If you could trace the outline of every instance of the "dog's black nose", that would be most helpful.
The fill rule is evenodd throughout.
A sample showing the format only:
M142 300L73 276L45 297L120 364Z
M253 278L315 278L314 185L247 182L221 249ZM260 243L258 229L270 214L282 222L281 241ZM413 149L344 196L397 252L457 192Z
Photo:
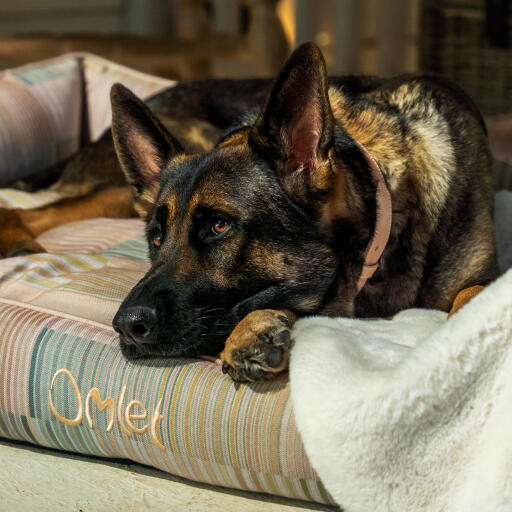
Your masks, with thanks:
M155 329L157 321L155 310L144 306L137 306L135 307L121 308L114 318L112 323L115 330L123 336L125 342L130 343L152 343L156 342Z

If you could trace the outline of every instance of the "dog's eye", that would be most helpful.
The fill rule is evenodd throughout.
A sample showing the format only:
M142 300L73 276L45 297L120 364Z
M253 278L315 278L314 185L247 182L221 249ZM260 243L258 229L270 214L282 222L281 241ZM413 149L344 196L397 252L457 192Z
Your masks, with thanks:
M153 238L153 243L155 247L160 247L162 243L163 239L163 237L162 233L159 232L155 234Z
M231 226L231 222L230 221L223 218L216 218L212 224L211 228L212 232L216 235L219 235L224 233L228 231Z

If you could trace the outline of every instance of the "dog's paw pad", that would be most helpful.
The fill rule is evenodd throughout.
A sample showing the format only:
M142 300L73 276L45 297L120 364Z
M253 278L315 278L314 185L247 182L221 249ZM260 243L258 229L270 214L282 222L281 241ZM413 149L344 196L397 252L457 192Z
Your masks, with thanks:
M264 348L264 356L265 364L271 368L276 368L280 366L282 362L284 355L284 350L280 347L272 345Z
M221 355L223 372L229 374L235 381L242 382L270 379L287 368L289 357L289 350L292 344L290 330L296 317L290 312L286 312L270 310L259 310L247 315L236 327L226 342L226 346Z

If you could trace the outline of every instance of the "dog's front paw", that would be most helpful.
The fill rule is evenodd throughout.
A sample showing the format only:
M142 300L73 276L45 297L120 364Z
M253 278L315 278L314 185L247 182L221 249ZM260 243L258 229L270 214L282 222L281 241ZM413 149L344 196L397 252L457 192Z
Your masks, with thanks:
M31 233L22 221L20 216L16 210L0 208L0 259L37 253L42 252L46 251L33 237Z
M25 239L17 242L12 245L9 252L4 257L8 258L20 256L27 256L38 253L43 253L47 251L37 242L33 239Z
M253 311L245 317L234 329L226 342L225 347L220 356L223 372L229 374L234 381L241 382L251 382L263 379L271 379L288 367L289 355L291 344L290 331L296 318L294 314L287 310L274 310L266 309Z

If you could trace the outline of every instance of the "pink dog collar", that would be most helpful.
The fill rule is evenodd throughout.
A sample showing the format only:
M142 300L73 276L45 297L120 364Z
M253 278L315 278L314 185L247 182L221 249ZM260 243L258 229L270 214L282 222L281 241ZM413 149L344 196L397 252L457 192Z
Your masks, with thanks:
M362 271L357 284L357 292L359 293L366 283L373 275L378 268L380 259L389 239L391 229L392 217L392 205L391 196L382 172L376 161L364 146L356 141L356 143L368 162L372 174L372 178L376 188L376 221L374 234L367 247Z

